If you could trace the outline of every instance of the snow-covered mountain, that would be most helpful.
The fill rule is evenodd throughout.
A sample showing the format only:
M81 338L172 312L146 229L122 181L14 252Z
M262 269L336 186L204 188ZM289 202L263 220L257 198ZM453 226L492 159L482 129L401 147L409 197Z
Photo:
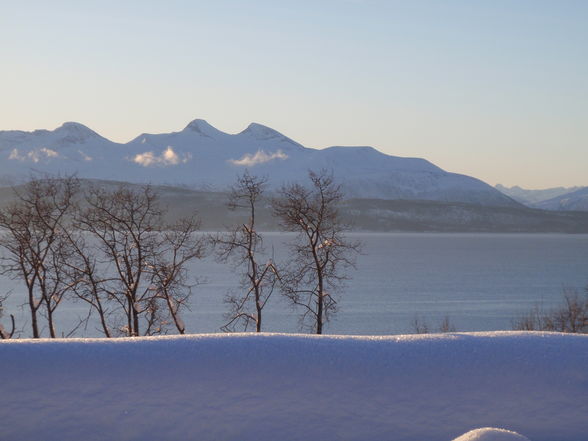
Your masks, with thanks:
M530 207L548 210L563 211L588 211L588 187L560 187L536 190L525 189L518 186L510 187L506 187L499 184L495 187L504 194Z
M579 189L559 196L554 198L543 201L534 205L537 206L535 207L547 210L570 211L588 211L588 187L584 187Z
M573 192L582 188L583 187L559 187L540 189L526 189L519 186L508 187L498 184L494 187L504 194L528 206L533 206L544 201L564 195L564 194Z
M36 130L32 132L14 131L0 131L0 183L7 184L20 182L33 172L56 173L76 173L83 178L117 180L139 183L167 184L201 189L222 190L234 182L236 176L247 169L253 174L268 176L270 183L274 188L286 182L306 180L308 170L325 168L332 171L349 197L449 201L475 203L484 205L517 206L516 202L480 180L467 176L447 172L423 159L397 157L384 154L371 147L332 147L320 150L305 147L271 128L253 123L240 133L230 134L218 130L203 120L196 119L179 132L163 134L142 134L126 144L113 143L82 124L69 122L52 131Z

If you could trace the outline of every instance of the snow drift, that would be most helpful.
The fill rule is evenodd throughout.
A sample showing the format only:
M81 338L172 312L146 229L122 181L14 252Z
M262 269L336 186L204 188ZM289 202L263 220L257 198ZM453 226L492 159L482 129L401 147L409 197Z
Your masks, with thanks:
M490 428L479 429L473 430L455 439L454 441L529 441L528 438L514 432L502 429Z
M1 382L0 387L0 440L112 440L287 441L291 440L448 441L479 427L498 427L516 432L533 441L584 441L588 432L588 336L542 333L500 332L490 333L371 337L324 337L270 334L245 334L125 339L19 340L0 343ZM467 439L493 439L482 431L469 434Z

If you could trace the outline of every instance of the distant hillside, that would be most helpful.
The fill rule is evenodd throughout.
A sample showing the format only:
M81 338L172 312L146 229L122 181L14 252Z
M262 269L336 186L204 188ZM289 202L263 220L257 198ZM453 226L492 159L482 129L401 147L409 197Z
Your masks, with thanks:
M518 186L511 187L507 187L497 184L496 189L519 202L531 207L549 210L576 211L588 211L588 187L560 187L537 190L532 190L524 189Z
M345 201L340 207L341 216L355 231L375 231L379 232L396 231L483 232L547 232L588 233L588 213L548 211L523 207L486 207L475 204L431 201L369 199L351 198ZM196 190L167 186L155 186L164 206L167 220L171 221L196 212L202 221L202 229L211 231L224 229L243 222L247 216L247 212L243 210L230 211L227 207L227 193ZM267 199L261 202L256 214L258 229L268 231L275 231L279 229L276 221L272 216L270 203ZM5 203L11 198L12 191L8 188L0 188L0 204ZM124 183L109 181L94 181L93 183L112 188ZM124 185L138 185L125 183Z
M584 187L572 192L567 193L535 204L536 207L548 210L584 211L588 211L588 187Z

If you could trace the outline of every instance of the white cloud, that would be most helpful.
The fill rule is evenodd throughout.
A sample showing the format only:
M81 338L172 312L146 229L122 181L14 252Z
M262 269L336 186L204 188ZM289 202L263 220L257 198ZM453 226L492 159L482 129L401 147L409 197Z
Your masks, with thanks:
M39 152L43 154L47 157L57 157L59 156L58 152L55 151L51 149L45 148L41 148Z
M23 160L27 158L22 156L21 156L18 150L19 149L14 148L11 152L8 158L10 160Z
M92 161L93 159L93 158L82 151L80 150L78 150L79 155L80 154L84 161Z
M11 152L8 158L10 160L15 160L24 161L28 159L35 163L37 163L41 160L45 158L55 158L59 157L59 153L54 150L44 147L39 149L29 151L25 154L21 154L18 149L14 148Z
M255 154L246 154L241 158L236 160L234 159L229 160L229 162L235 165L240 166L252 166L264 163L271 161L275 159L279 159L284 160L289 156L280 150L269 154L262 150L258 150Z
M168 164L175 165L179 163L180 162L180 158L179 157L170 146L161 155L164 162Z
M156 155L151 151L138 154L133 157L132 161L145 167L160 165L166 166L175 165L188 162L191 158L191 154L187 153L181 157L175 152L171 146L168 146L160 155Z

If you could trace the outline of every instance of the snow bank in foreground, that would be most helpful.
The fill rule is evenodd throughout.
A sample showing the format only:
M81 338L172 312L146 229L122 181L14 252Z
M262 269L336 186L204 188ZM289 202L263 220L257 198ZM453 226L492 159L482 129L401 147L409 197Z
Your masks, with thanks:
M489 428L475 429L455 439L454 441L529 441L529 439L515 432L509 431L503 429Z
M143 339L34 341L0 342L0 440L70 440L287 441L292 440L447 441L478 427L499 427L518 432L533 441L586 441L588 422L588 336L541 333L508 332L494 333L375 337L322 337L287 335L208 335Z

